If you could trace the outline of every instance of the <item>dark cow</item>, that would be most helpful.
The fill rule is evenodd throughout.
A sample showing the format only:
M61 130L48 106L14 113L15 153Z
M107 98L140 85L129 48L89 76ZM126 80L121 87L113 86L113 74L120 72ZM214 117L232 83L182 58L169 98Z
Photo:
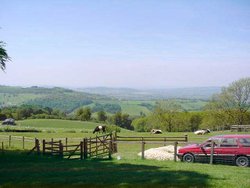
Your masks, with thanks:
M12 118L7 118L9 119L5 119L2 123L2 125L16 125L15 120Z
M94 129L93 134L97 132L100 133L102 130L102 133L105 133L106 131L106 126L104 125L100 125L98 126Z

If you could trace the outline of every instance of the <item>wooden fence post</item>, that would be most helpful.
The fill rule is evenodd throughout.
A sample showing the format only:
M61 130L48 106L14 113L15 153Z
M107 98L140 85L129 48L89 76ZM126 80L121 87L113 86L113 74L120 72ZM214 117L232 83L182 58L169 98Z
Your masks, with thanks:
M144 159L144 155L145 147L145 143L146 142L142 141L142 149L141 154L142 152L141 157L143 159Z
M117 139L117 133L115 130L113 140L113 153L117 153L118 149L117 148L117 141L116 143Z
M112 147L113 143L112 145L112 140L110 140L109 145L109 159L112 159Z
M23 135L22 139L23 143L23 149L25 149L25 137Z
M214 150L214 142L212 139L211 143L211 147L210 156L210 164L213 164L213 160Z
M178 141L174 142L174 160L176 163L177 159L177 146L178 142L176 142Z
M89 155L91 159L92 155L92 140L90 136L89 143L89 153L91 155Z
M84 138L83 145L84 149L83 147L83 158L86 159L87 159L87 151L88 153L87 149L87 145L88 143L87 142L87 138Z
M4 142L2 142L2 155L4 152Z
M42 154L45 155L45 140L43 138L42 145Z
M98 143L97 136L96 134L96 156L97 158L98 150L98 146L97 141Z
M11 147L11 135L9 135L9 147Z
M53 138L51 138L51 155L53 155L53 150L54 152L53 145Z
M84 142L82 140L80 143L80 160L83 160L84 156Z
M39 141L36 137L35 142L35 143L38 155L40 154L40 146Z
M66 147L66 151L68 151L68 138L66 137L65 141Z
M63 157L63 145L61 140L59 140L59 155L62 159Z
M185 142L188 142L188 135L185 135Z

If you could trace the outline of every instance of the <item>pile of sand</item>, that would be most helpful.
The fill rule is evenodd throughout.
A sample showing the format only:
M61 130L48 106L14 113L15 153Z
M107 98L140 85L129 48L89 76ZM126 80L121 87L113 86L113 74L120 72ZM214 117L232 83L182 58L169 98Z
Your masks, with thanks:
M144 157L147 159L165 160L174 160L174 146L172 145L168 145L170 146L166 146L157 148L152 148L144 151ZM141 156L141 152L137 155ZM177 147L177 151L179 148L181 147Z

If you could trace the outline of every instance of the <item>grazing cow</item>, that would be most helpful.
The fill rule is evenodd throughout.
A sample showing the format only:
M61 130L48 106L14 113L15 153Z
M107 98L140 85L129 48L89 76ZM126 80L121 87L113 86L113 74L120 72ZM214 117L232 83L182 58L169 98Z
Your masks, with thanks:
M93 134L97 132L100 133L101 130L103 134L104 133L106 132L106 126L104 125L100 125L98 126L94 129Z
M2 125L16 125L15 120L12 118L7 118L9 119L5 119L2 123Z
M211 132L209 129L201 129L203 130L198 130L193 133L197 135L202 135L207 134Z
M153 134L162 134L162 130L158 129L152 129L151 132Z

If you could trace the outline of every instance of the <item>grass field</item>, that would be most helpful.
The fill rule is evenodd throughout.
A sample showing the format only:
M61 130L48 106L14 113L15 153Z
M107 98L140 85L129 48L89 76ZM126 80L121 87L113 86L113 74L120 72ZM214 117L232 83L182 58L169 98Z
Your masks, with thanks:
M116 99L118 100L98 100L94 101L97 103L104 104L116 104L120 105L122 113L126 113L130 115L131 116L140 116L140 114L141 112L147 115L148 115L152 112L146 106L145 108L145 104L151 105L153 108L155 105L157 100L120 100ZM188 111L199 111L209 102L201 100L181 99L176 99L175 102L180 105L182 106L182 108ZM84 107L88 107L92 108L94 105L94 103L91 104L83 106ZM108 114L111 115L113 114Z
M118 144L118 153L113 155L113 160L72 160L62 159L33 155L27 156L27 152L21 151L22 145L20 141L12 139L11 147L8 147L8 140L4 140L7 151L3 153L0 152L0 187L73 187L91 186L98 187L166 187L241 187L245 188L250 187L250 172L249 168L240 168L235 166L225 165L214 165L194 163L190 164L180 162L148 160L141 160L137 154L141 149L141 144ZM0 142L3 137L8 135L17 136L23 136L33 138L48 139L55 138L81 138L93 136L92 131L98 123L60 120L25 120L17 122L17 128L29 127L41 130L43 132L33 133L5 132L0 132ZM212 135L223 134L230 134L230 132L213 132L212 134L198 137L192 133L166 133L159 136L181 136L188 134L190 142L202 142ZM125 136L150 136L150 133L138 133L131 131L123 130L118 135ZM26 144L27 149L31 148L34 144L32 141ZM157 147L161 145L152 145L146 144L146 148ZM118 155L122 158L120 160L116 159Z

